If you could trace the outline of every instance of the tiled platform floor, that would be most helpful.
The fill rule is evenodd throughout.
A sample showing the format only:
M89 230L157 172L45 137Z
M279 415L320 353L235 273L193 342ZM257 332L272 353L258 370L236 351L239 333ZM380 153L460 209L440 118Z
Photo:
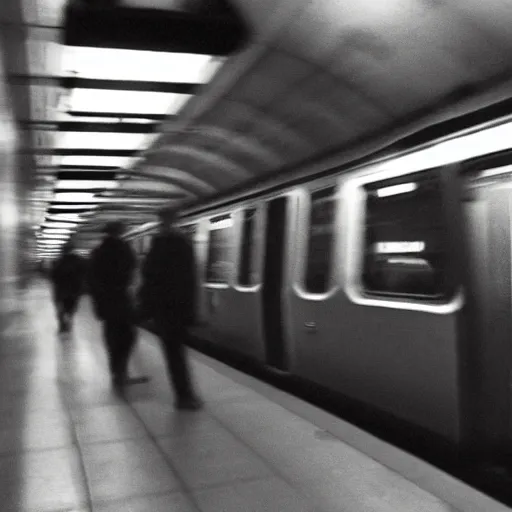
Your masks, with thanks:
M4 330L0 346L0 511L5 512L169 512L296 512L309 511L338 512L395 512L502 511L509 510L450 477L355 428L281 392L198 354L193 354L193 370L206 405L201 412L175 412L157 340L142 330L132 364L133 374L151 374L152 382L130 388L124 400L110 390L99 325L93 317L87 300L83 300L72 336L58 338L49 292L41 282L26 294L26 313Z

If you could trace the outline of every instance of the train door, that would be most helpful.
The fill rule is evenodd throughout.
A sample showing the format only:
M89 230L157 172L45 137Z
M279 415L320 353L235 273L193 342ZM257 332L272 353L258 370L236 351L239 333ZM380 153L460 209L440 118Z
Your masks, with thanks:
M283 315L283 302L285 281L284 264L286 237L286 228L288 224L288 197L280 197L267 202L267 210L265 242L262 297L263 303L263 319L266 355L267 364L281 370L288 370L288 355L286 351Z
M492 451L512 453L512 389L510 382L512 367L512 256L511 248L512 200L512 167L509 167L508 182L501 173L506 169L489 169L464 179L463 210L467 228L467 238L469 247L472 293L476 319L472 355L475 362L475 373L472 377L477 387L474 394L477 401L476 418L484 418L478 426L480 435Z
M308 192L301 199L296 239L298 241L296 261L300 262L293 274L294 284L290 300L290 321L292 332L292 348L293 352L290 364L290 371L297 375L318 382L317 375L327 376L325 360L331 360L333 347L339 345L342 329L338 328L340 320L340 311L337 300L336 239L336 213L338 208L337 189L333 183L325 183Z

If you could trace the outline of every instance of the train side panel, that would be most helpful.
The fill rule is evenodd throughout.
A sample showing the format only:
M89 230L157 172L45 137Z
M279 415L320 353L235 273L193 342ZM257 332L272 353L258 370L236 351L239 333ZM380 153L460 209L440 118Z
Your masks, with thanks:
M263 362L264 356L263 335L261 327L261 302L260 295L261 287L258 283L254 286L242 286L238 284L237 269L241 254L242 216L244 212L240 211L229 213L233 223L225 241L229 246L223 255L219 255L212 260L212 255L205 254L203 277L201 287L203 308L202 326L195 331L198 335L214 343L246 355ZM229 266L223 283L211 281L219 280L208 267L222 262ZM260 245L258 241L254 249L254 255L259 263ZM256 282L259 282L260 269L258 268ZM261 220L256 228L261 231ZM209 232L207 236L211 243L212 238Z
M456 303L438 306L401 303L380 298L359 301L347 292L348 277L354 266L354 259L363 259L354 246L360 244L365 232L361 223L362 213L356 206L355 189L341 189L335 218L332 254L332 286L324 293L311 294L303 287L306 262L307 235L309 227L308 204L301 208L299 249L288 266L295 268L295 276L289 278L297 284L289 289L291 337L293 348L290 371L295 374L429 430L455 442L459 440L459 388L458 382L457 321L458 307Z
M458 410L457 337L456 320L453 315L437 315L412 311L353 305L341 293L324 302L309 301L298 295L292 296L292 337L295 341L291 372L365 403L393 414L400 418L429 429L454 441L458 441L459 423ZM314 333L307 327L313 322L317 325Z

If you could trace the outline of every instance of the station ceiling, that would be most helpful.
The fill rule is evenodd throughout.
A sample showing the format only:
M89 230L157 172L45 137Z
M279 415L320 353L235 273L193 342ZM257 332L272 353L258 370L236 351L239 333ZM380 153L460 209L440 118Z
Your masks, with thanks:
M10 36L24 41L24 58L13 59L10 71L19 102L17 117L26 139L24 150L35 170L31 203L41 254L52 255L73 232L80 248L86 251L98 242L102 225L108 220L123 219L130 227L155 220L155 211L167 205L183 206L205 201L232 190L290 172L324 155L343 154L433 119L443 119L477 105L512 96L512 3L508 0L272 0L230 0L231 10L223 1L123 0L115 9L153 9L160 21L151 34L144 30L129 32L113 11L98 12L110 2L76 2L94 9L93 17L105 16L104 30L88 31L85 17L64 18L64 0L23 0L21 25ZM177 24L180 16L204 25L200 28L164 31L164 21ZM76 26L69 31L70 18Z

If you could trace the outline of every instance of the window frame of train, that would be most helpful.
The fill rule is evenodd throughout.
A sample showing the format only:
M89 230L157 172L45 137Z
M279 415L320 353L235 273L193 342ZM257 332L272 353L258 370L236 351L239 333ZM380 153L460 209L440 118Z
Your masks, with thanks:
M305 226L307 230L307 236L303 247L304 261L301 273L301 285L303 292L309 295L322 296L328 295L335 287L335 270L334 266L335 254L336 228L339 200L338 187L337 183L326 183L311 189L307 191L308 211L307 219L305 221ZM315 260L314 256L323 252L317 243L319 239L312 236L316 224L324 219L317 217L326 214L330 217L328 220L330 227L330 239L328 243L327 251L323 253L327 255L321 266L324 277L319 287L313 282L315 275L310 273L318 267L318 265L311 265ZM330 206L326 211L317 209L318 205L322 206L328 202Z
M232 213L223 213L225 214L216 215L208 219L208 239L206 263L205 276L205 284L211 287L227 288L231 284L232 278L233 263L232 258L234 217ZM216 279L212 281L212 246L212 232L221 231L226 231L224 242L227 255L226 262L229 267L224 270L222 274L222 280ZM224 228L217 227L213 230L211 226L218 226L220 223L228 220L230 221L229 225Z
M245 205L238 213L239 227L236 268L236 287L244 291L257 289L261 284L261 236L262 224L261 205ZM248 232L247 225L252 226Z
M382 178L362 184L363 206L363 214L361 236L361 254L359 282L362 294L367 297L436 304L445 304L452 301L456 293L456 286L451 277L452 259L448 242L449 228L446 216L444 185L440 175L441 169L433 169L390 178ZM404 233L404 236L382 234L393 230ZM411 230L406 227L407 220L411 220ZM378 218L369 222L371 215ZM432 219L436 220L429 224ZM424 202L420 203L422 197Z

